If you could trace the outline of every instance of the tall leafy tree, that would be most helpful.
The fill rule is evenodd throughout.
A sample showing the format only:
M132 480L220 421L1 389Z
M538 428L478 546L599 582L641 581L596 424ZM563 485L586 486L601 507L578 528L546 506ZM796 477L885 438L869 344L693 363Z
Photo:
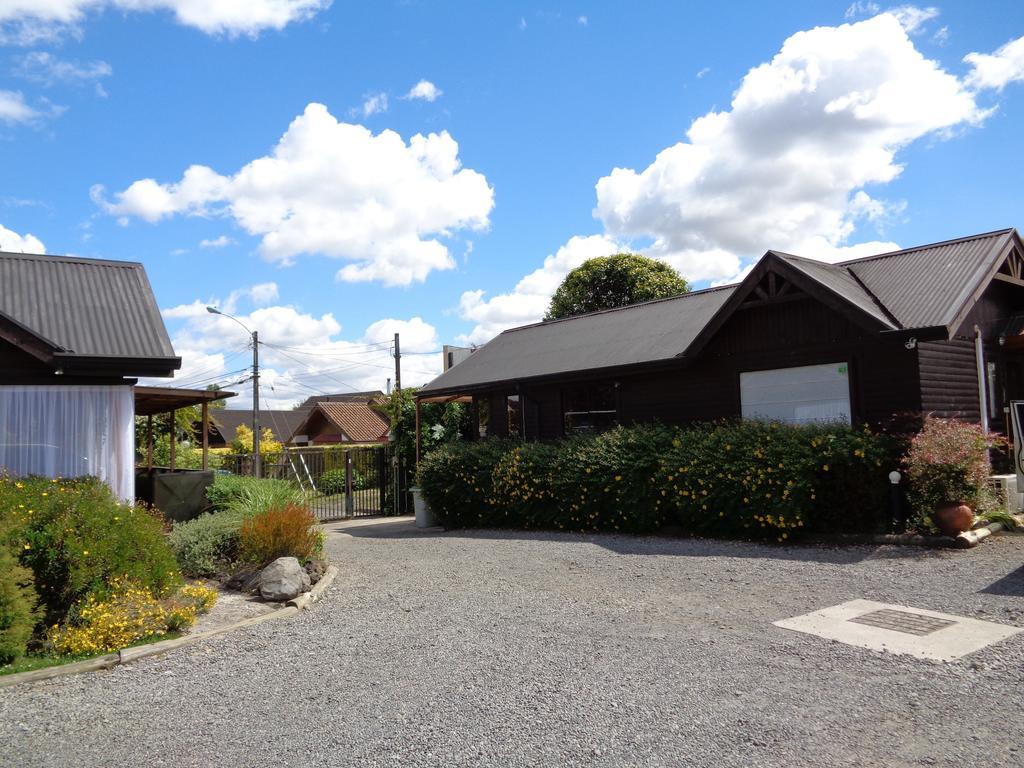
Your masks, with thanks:
M589 259L567 275L553 296L544 320L553 320L600 310L610 309L655 299L672 297L690 291L688 283L675 269L663 262L634 253L622 253Z

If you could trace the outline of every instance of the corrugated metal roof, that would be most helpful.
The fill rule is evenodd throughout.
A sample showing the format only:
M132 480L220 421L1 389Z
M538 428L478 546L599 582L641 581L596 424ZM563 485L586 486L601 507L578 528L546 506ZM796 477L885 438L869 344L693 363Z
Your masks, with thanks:
M681 355L742 283L662 300L507 330L421 389L422 394L450 392L482 385L665 360ZM777 252L769 252L875 319L891 330L949 326L1005 254L1011 243L1020 243L1015 229L1011 228L835 264Z
M899 322L904 329L949 325L985 275L995 267L995 263L1015 235L1015 230L1007 229L965 238L937 243L842 263L878 300Z
M45 340L77 355L141 358L174 358L174 352L142 264L137 263L0 252L0 311Z
M844 267L783 253L772 251L777 257L864 312L877 320L886 327L893 329L897 327L879 304Z
M581 370L606 368L671 359L684 350L730 295L734 286L691 292L681 296L507 330L419 391L424 393L492 382L500 382Z

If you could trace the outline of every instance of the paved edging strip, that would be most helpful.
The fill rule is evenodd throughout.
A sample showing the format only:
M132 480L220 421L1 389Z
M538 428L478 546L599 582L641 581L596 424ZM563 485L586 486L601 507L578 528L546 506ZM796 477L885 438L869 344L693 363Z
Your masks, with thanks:
M283 607L268 613L202 632L140 646L122 649L117 652L94 658L0 677L0 688L104 669L165 653L193 643L267 621L295 616L318 600L338 575L338 567L331 565L312 590L290 601Z
M0 688L6 687L22 683L40 681L57 677L110 668L120 663L118 652L90 659L28 671L0 677Z
M984 526L959 534L955 539L955 546L963 549L975 547L982 541L990 536L1005 530L1005 525L1001 522L997 521ZM1024 516L1020 515L1013 515L1018 527L1024 527Z

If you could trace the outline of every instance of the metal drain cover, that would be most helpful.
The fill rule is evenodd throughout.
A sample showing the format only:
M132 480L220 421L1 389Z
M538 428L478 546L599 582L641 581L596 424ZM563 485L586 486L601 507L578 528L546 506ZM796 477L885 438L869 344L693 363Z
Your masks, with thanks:
M939 630L955 625L957 622L925 615L890 609L880 609L849 619L847 621L917 636L923 636L931 634Z

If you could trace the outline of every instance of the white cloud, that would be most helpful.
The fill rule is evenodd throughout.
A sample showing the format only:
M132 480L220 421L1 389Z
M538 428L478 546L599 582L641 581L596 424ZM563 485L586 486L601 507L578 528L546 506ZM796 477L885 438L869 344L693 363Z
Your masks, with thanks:
M507 328L540 321L547 310L552 295L567 274L589 258L612 255L625 249L607 236L593 235L589 236L574 236L554 254L547 257L541 267L522 278L511 293L497 295L485 301L483 290L465 291L460 298L459 311L461 317L476 324L472 331L459 337L459 344L482 344Z
M236 241L226 235L221 235L216 238L210 239L202 239L199 244L199 247L204 249L213 248L222 248L236 243Z
M416 99L433 102L444 93L433 83L424 79L420 81L413 86L404 98L411 100Z
M876 15L880 10L880 6L876 3L863 0L857 0L846 9L845 14L845 18L850 19L867 15Z
M451 269L455 263L442 240L458 230L487 228L494 195L483 174L460 166L457 143L448 133L416 135L407 142L390 129L375 135L363 126L338 122L323 105L311 104L291 124L270 155L253 160L234 175L224 176L205 166L190 166L178 182L162 184L152 179L138 180L108 202L100 185L92 188L93 199L110 214L153 222L176 215L231 217L248 234L262 236L260 250L267 260L290 265L301 254L319 254L352 261L338 272L338 279L351 282L380 281L391 286L423 281L432 270Z
M363 340L368 343L374 343L393 342L394 334L399 334L402 353L425 353L438 350L439 342L436 329L418 316L407 321L393 318L386 318L375 322L368 327L363 336Z
M701 79L711 72L711 67L705 67L696 72L696 78Z
M577 23L582 26L588 26L589 20L586 15L581 15L577 17Z
M260 331L261 407L289 408L312 394L386 388L386 380L394 377L394 361L390 350L394 332L401 334L403 386L419 386L440 374L442 364L436 329L417 316L406 320L388 318L372 323L358 339L342 339L341 327L330 313L315 316L291 306L275 305L233 314L247 327ZM214 381L240 394L229 406L251 407L251 382L239 380L247 378L252 359L246 332L233 320L206 312L207 303L199 300L162 311L166 320L181 323L171 338L176 352L183 358L183 370L175 377L174 385L205 387ZM231 296L253 293L259 286L232 291Z
M33 122L42 116L40 112L26 103L23 96L20 92L7 90L0 90L0 122L9 124Z
M21 235L1 225L0 226L0 251L19 253L29 253L44 254L46 251L44 244L35 236L29 233Z
M919 53L908 36L905 21L888 12L858 23L794 33L771 61L749 70L733 97L730 110L709 113L692 122L685 140L661 151L646 170L617 168L597 183L597 214L611 237L649 239L648 254L666 259L692 281L728 279L738 274L744 262L772 248L833 261L866 250L884 251L893 244L881 241L850 246L858 222L900 211L900 205L874 199L864 188L890 182L903 171L895 156L900 149L924 136L943 136L956 127L980 123L987 115L961 81Z
M108 9L123 12L170 12L179 24L192 27L210 35L243 36L253 37L268 29L281 30L290 23L307 20L331 4L331 0L3 0L0 4L0 40L8 44L30 45L54 40L66 35L81 36L81 25L90 13L98 13Z
M923 8L911 5L904 5L889 9L887 12L896 18L907 32L911 34L915 34L923 30L923 25L927 22L939 16L940 12L938 8L934 7L929 7Z
M1009 83L1024 80L1024 35L1005 44L992 54L970 53L963 59L973 67L966 79L968 84L976 88L990 88L1001 90Z
M386 93L381 92L368 96L365 100L360 110L364 118L379 113L387 112L389 105L389 100Z
M61 59L48 52L34 51L18 58L14 70L14 74L25 79L50 87L58 83L79 83L95 81L112 75L112 67L104 61L80 62Z

